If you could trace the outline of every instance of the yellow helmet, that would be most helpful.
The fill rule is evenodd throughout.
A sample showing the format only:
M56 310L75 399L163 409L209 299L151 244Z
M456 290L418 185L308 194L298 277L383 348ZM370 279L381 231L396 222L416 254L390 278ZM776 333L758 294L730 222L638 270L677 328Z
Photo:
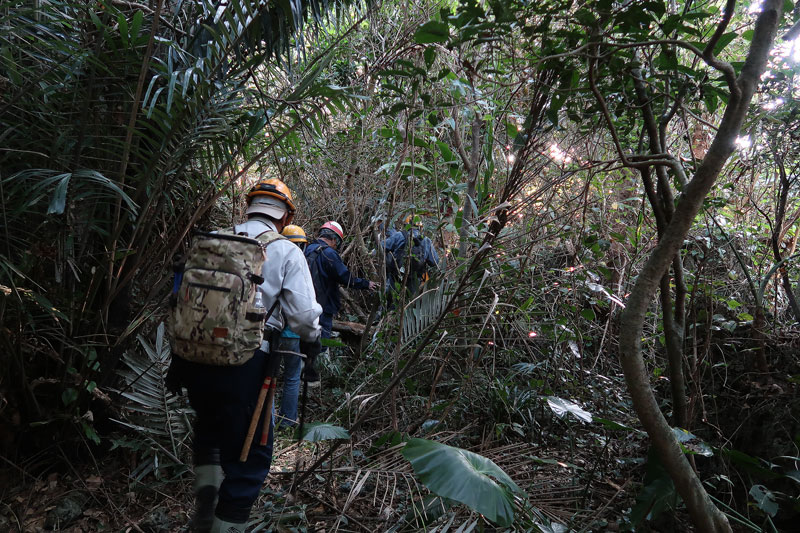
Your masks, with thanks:
M292 198L292 194L289 188L281 180L272 178L258 181L250 190L247 195L248 208L246 214L259 213L278 219L282 218L284 212L289 213L285 224L290 224L294 217L296 209ZM277 199L280 203L273 201Z
M420 227L422 226L422 218L418 215L417 215L410 214L405 217L403 221L404 225L412 225Z
M295 243L308 243L308 240L306 234L303 229L299 226L295 225L287 225L281 233L284 236L289 240Z

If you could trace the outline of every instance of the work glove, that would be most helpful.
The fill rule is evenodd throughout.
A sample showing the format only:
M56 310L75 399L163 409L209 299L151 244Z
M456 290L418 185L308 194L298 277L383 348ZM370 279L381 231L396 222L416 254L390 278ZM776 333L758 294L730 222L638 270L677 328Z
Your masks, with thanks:
M318 338L316 341L310 342L300 341L300 349L302 353L306 355L304 370L301 376L302 380L308 382L315 382L319 381L318 373L316 371L315 362L322 349L321 343Z

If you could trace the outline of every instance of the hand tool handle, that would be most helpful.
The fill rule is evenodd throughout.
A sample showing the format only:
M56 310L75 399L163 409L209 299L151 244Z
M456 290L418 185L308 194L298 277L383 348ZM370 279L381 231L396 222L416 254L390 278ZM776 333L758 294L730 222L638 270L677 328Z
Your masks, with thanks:
M245 440L240 456L240 462L246 462L260 415L264 405L268 390L271 384L272 378L268 376L265 378L260 391L256 407L253 413Z
M272 420L274 398L276 390L277 381L275 378L271 384L269 391L267 402L267 406L264 417L264 424L260 444L262 446L266 446Z

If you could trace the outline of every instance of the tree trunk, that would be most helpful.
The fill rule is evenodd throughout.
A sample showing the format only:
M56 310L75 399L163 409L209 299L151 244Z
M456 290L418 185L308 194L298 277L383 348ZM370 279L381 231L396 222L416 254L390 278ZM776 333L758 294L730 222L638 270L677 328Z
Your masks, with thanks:
M731 528L725 515L716 508L682 451L676 438L661 411L649 383L649 377L641 352L641 341L645 314L663 277L681 246L704 200L732 152L757 84L766 67L767 58L773 42L782 7L782 0L766 0L756 22L750 49L740 75L731 86L731 95L719 128L706 156L691 180L685 187L668 226L637 279L620 320L619 352L622 365L635 410L684 502L697 531L707 533L730 532Z
M780 263L783 259L780 249L780 244L785 233L783 229L789 190L791 184L787 176L782 157L776 156L778 166L780 182L780 190L776 212L776 219L771 238L772 249L776 263ZM800 309L789 278L787 269L783 267L778 271L789 302L789 306L793 313L796 321L800 322Z
M668 365L673 411L672 422L675 426L688 429L687 418L687 400L683 367L683 353L682 349L683 329L676 321L673 314L673 303L671 293L669 271L662 276L660 294L663 319L663 328Z
M683 342L685 335L685 309L686 289L683 279L683 264L677 252L673 261L675 299L672 298L672 287L669 271L664 274L661 281L661 300L663 327L673 410L673 425L687 429L689 425L687 411L688 407L683 360ZM638 101L641 106L650 152L655 157L669 151L665 141L666 128L670 119L675 113L677 102L657 121L651 105L651 99L640 69L635 67L631 72ZM667 169L663 164L655 167L657 184L653 184L649 167L641 169L642 180L657 223L658 237L661 238L674 213L674 198Z
M469 155L465 152L457 122L453 133L454 143L461 158L467 173L467 186L462 207L462 222L459 232L459 257L465 257L468 245L468 230L473 214L472 204L474 201L482 148L481 143L481 121L476 111L471 128L471 149Z

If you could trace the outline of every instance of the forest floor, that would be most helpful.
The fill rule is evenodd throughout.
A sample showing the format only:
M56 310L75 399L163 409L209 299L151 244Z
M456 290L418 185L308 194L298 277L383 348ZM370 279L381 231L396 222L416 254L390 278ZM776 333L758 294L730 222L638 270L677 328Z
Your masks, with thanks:
M139 444L116 447L121 436L112 434L99 446L79 443L77 430L70 439L66 432L41 451L16 463L0 455L0 532L185 532L192 512L192 476L186 464L171 460L167 450L138 433L128 431L125 437ZM448 427L457 429L428 434L423 437L465 448L492 460L525 491L534 510L527 517L547 533L629 531L629 518L646 479L647 440L630 412L615 411L616 426L539 416L535 432L517 436L512 430L496 435L498 425L477 420L452 420ZM428 493L400 452L403 443L391 439L391 406L383 404L348 444L339 447L332 458L290 493L295 477L331 446L331 441L298 444L293 431L279 430L276 435L272 469L251 515L250 531L301 532L398 532L431 530L418 522L419 503ZM798 384L792 381L738 372L731 366L725 370L730 377L714 398L713 408L732 448L763 457L786 455L787 447L781 443L795 433L796 422L789 424L784 409L798 403ZM306 420L317 421L341 419L339 391L324 386L310 394ZM461 504L442 511L438 532L449 531L494 530L487 522ZM683 512L666 512L660 521L637 531L692 531ZM610 375L602 389L604 401L624 394L621 376ZM796 352L785 350L782 355L797 362ZM720 459L696 457L701 469L706 462ZM739 410L725 409L725 405L743 405ZM746 501L749 485L745 486L741 495ZM147 462L153 467L145 472L141 467ZM735 525L733 531L753 531ZM598 406L594 406L595 415L603 416Z
M187 469L168 464L139 481L133 479L142 457L134 451L119 448L76 460L74 450L53 449L49 459L40 457L38 467L8 467L0 472L0 532L37 533L42 531L151 533L186 532L192 509L191 475ZM414 522L415 510L411 502L418 501L427 493L399 451L401 445L376 447L371 444L376 435L365 431L354 436L353 445L342 446L331 463L326 463L291 494L290 490L297 474L329 447L329 442L298 444L290 431L277 432L271 472L251 515L249 532L395 532L432 530ZM628 513L642 487L646 452L645 439L635 433L622 440L610 441L607 446L591 446L580 436L558 446L489 442L472 450L492 460L513 477L540 514L534 515L544 531L557 533L576 532L626 531ZM452 508L449 531L469 532L480 524L485 532L495 530L463 505ZM661 525L636 531L693 531L682 512ZM446 443L463 436L459 433L442 433L427 436ZM56 467L44 468L40 463L51 459ZM45 473L38 475L28 473L39 470ZM750 531L736 527L733 531Z
M17 532L62 531L68 532L133 531L149 533L186 531L191 511L191 475L185 474L177 479L148 479L143 483L131 483L125 472L129 470L122 454L112 454L98 464L75 464L72 472L54 472L4 489L4 508L0 512L0 531ZM413 478L410 468L397 453L386 453L371 465L347 464L318 472L293 494L289 493L297 466L298 446L287 438L279 438L272 469L251 518L250 531L314 531L318 532L387 531L407 521L410 497L427 493ZM634 478L603 477L589 484L579 483L574 474L577 466L564 463L540 450L530 449L523 445L512 445L492 450L491 455L525 489L539 510L555 522L565 523L571 520L596 525L591 530L617 531L621 507L630 505ZM455 525L475 526L480 520L463 507L453 516ZM312 460L313 446L303 446L299 466ZM416 531L424 528L411 524L398 531Z
M38 463L6 468L1 481L0 531L19 532L59 531L72 532L185 532L192 509L191 476L187 469L165 464L138 482L133 479L142 457L137 452L121 448L76 458L74 451L55 446L47 460L40 455ZM375 436L368 431L355 435L352 445L340 447L332 463L326 463L290 495L294 477L329 447L329 442L297 444L290 430L277 432L271 472L251 516L250 531L302 532L420 531L426 527L414 523L415 510L411 500L419 501L428 491L416 480L409 464L399 452L402 445L375 447L372 443ZM571 452L520 443L503 444L488 442L473 449L497 463L523 488L540 514L541 523L583 524L587 531L619 531L622 511L631 506L641 474L640 461L626 461L580 445ZM468 531L486 522L463 506L454 507L450 522L452 530ZM441 442L451 442L462 433L439 433L432 437ZM323 415L326 408L311 401L310 418ZM641 438L630 441L632 448L641 446ZM45 460L59 467L44 468ZM630 457L641 456L630 448ZM29 473L38 470L44 471L39 476ZM550 531L567 531L556 526Z

